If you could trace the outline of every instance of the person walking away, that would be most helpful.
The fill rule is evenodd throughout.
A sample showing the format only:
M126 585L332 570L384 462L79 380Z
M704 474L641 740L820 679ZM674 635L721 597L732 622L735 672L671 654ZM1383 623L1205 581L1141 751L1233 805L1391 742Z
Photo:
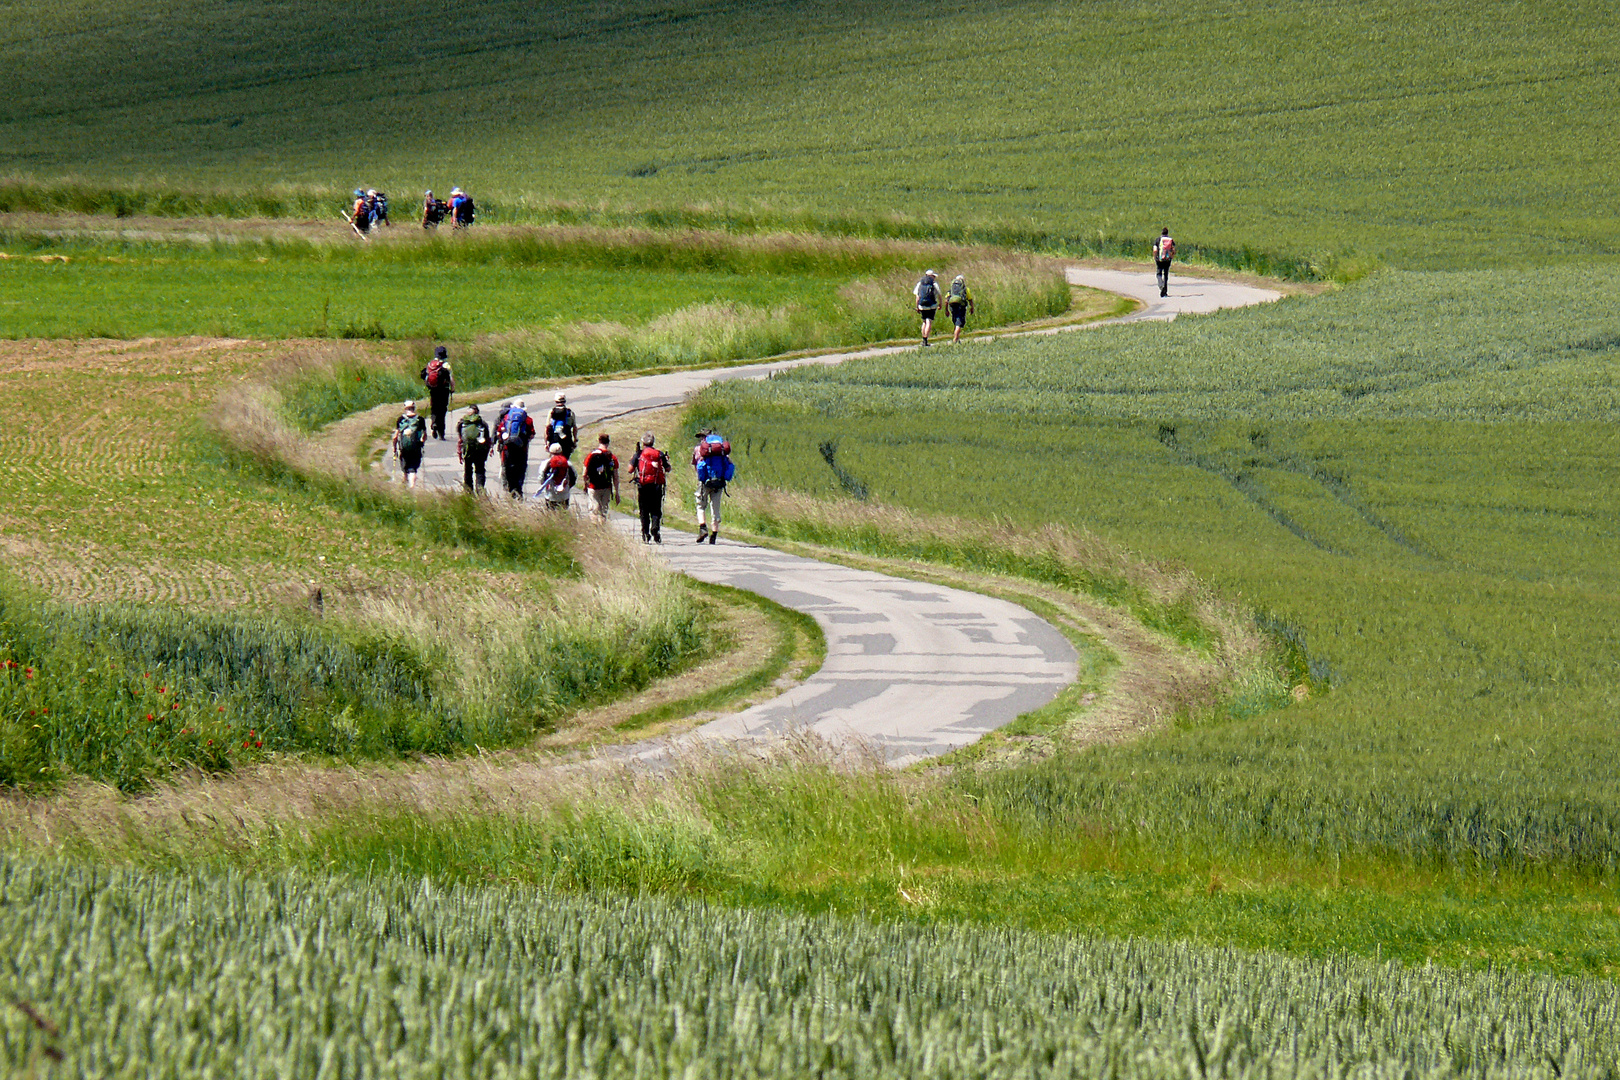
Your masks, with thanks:
M433 359L422 369L420 375L429 392L433 437L442 441L446 436L445 418L451 396L455 388L453 372L447 358L447 348L441 345L436 347Z
M976 313L974 297L970 288L966 283L964 275L959 274L954 278L947 297L947 308L953 324L953 344L959 343L968 315Z
M414 488L417 482L426 440L425 422L417 414L415 402L407 400L404 404L404 412L396 422L392 443L394 456L399 463L408 488Z
M457 455L463 466L464 486L468 492L484 493L486 486L486 463L492 444L492 439L489 427L481 417L479 407L475 404L469 406L458 426Z
M385 193L369 188L367 195L370 206L373 226L392 226L389 218L388 199Z
M435 228L446 219L449 213L449 205L443 201L435 198L431 189L425 191L424 198L421 224L424 229Z
M914 288L918 313L921 319L921 344L925 347L929 346L933 323L938 311L940 295L936 272L931 269L926 271L923 277Z
M607 524L610 496L614 505L621 502L619 487L619 461L610 448L610 436L604 432L598 436L598 445L584 460L583 467L585 486L590 500L589 507L592 517L602 524Z
M1175 244L1168 227L1161 229L1161 235L1153 242L1153 252L1156 269L1156 275L1161 297L1167 297L1170 269L1175 252Z
M496 449L501 459L502 465L502 474L504 477L504 465L506 456L505 449L505 424L513 403L509 401L502 404L495 423L492 428L492 433Z
M522 499L528 463L528 445L535 435L533 422L526 412L523 399L514 399L501 423L502 437L503 477L507 490L511 497L518 500Z
M697 443L693 451L693 462L697 480L695 496L698 531L696 542L701 544L706 538L711 545L717 541L721 515L721 502L727 483L733 478L735 470L729 456L731 448L728 441L708 429L697 432Z
M566 404L566 396L562 391L554 395L554 405L547 420L545 436L548 442L555 442L562 445L564 456L571 458L578 445L578 433L575 415Z
M475 219L476 209L472 199L458 187L453 187L449 203L452 223L452 228L463 228L472 225Z
M366 192L362 189L355 189L354 194L354 200L351 208L351 212L344 215L355 232L363 238L369 240L368 234L371 223L370 211L367 203Z
M638 488L638 508L643 542L661 544L661 519L668 475L671 467L667 454L655 448L655 436L650 432L643 435L635 458L632 464L632 477Z
M577 479L577 475L559 443L552 443L549 447L550 455L540 480L540 494L550 509L563 511L568 507L572 491Z

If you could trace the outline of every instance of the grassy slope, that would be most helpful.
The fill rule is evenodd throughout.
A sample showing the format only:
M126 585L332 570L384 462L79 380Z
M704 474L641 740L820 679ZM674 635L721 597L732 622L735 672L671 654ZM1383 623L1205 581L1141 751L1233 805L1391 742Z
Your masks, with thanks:
M1224 0L1064 4L990 2L925 14L898 2L523 4L502 0L459 5L452 20L436 9L365 7L343 11L301 0L258 9L211 0L125 0L111 7L49 6L30 0L5 4L0 59L15 80L0 115L0 169L47 178L73 174L106 181L244 187L290 184L340 191L360 182L387 187L402 200L457 182L508 208L522 196L638 204L722 203L1023 226L1086 237L1102 231L1140 238L1166 221L1191 240L1310 254L1355 248L1416 266L1572 257L1620 249L1615 187L1601 136L1615 117L1609 74L1620 52L1620 30L1599 0L1559 5L1407 0L1375 5L1294 1L1257 8Z
M839 462L882 500L938 512L1084 525L1155 556L1169 556L1242 596L1298 635L1335 691L1303 708L1217 728L1179 731L1009 782L1003 794L1035 815L1102 820L1164 836L1190 829L1238 843L1280 844L1330 852L1371 844L1419 857L1479 859L1490 865L1561 858L1614 868L1620 861L1620 806L1611 780L1620 749L1615 733L1616 515L1613 314L1604 298L1613 275L1386 275L1332 296L1251 312L962 351L946 369L901 356L709 392L699 415L721 419L751 479L832 495L840 489L819 447L836 436ZM1005 484L961 484L967 464L987 477L1023 478L1024 500L1007 500ZM1545 304L1561 309L1560 329L1541 332Z
M556 326L568 319L639 325L669 311L700 303L741 303L769 310L789 305L831 316L837 282L813 275L775 275L503 265L449 266L358 258L344 251L313 257L303 253L198 250L180 244L126 250L67 247L68 263L20 258L0 264L0 289L12 296L29 295L30 303L0 303L0 337L119 337L206 335L237 338L344 337L463 339L530 326Z

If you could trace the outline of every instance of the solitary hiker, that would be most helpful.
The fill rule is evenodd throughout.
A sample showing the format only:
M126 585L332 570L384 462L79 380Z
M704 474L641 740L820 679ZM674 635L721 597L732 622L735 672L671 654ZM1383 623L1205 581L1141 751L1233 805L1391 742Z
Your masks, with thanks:
M555 442L549 445L550 456L540 478L540 493L549 508L555 510L565 510L568 506L577 475L567 456L563 454L561 445Z
M947 297L947 308L954 327L953 344L959 343L968 315L976 313L974 297L970 288L966 283L964 275L959 274L954 278Z
M562 444L564 456L571 458L578 444L578 434L575 414L566 404L566 394L559 392L554 395L554 405L547 420L545 435L547 441Z
M610 448L610 436L604 432L598 436L598 445L583 461L584 480L589 499L589 509L593 518L603 524L607 522L610 496L615 505L621 502L619 487L619 461Z
M695 502L698 531L696 542L701 544L706 538L711 545L717 541L721 515L721 502L727 483L734 475L735 469L729 458L731 448L728 441L708 429L698 431L692 457L696 478Z
M498 426L503 462L503 479L511 498L522 500L528 462L528 445L535 435L534 421L528 416L523 399L514 399Z
M479 407L474 404L469 406L458 426L457 452L459 461L463 464L464 487L470 492L484 493L486 486L486 465L492 444L491 432L487 424L480 415Z
M655 448L655 435L646 432L642 438L631 468L632 478L638 487L638 505L643 543L661 543L661 519L670 463L666 453Z
M451 395L455 388L454 376L447 358L447 348L441 345L436 347L434 358L422 369L420 376L429 390L433 437L440 440L445 439L445 416Z
M918 313L921 319L921 344L925 347L930 345L929 339L940 302L940 293L935 270L929 269L913 289Z
M425 423L417 413L415 402L409 400L404 403L404 413L396 422L392 443L394 456L399 463L407 486L412 489L416 486L426 440Z
M1161 229L1161 234L1153 243L1153 253L1156 270L1156 275L1161 297L1167 297L1170 269L1175 252L1175 244L1168 227Z

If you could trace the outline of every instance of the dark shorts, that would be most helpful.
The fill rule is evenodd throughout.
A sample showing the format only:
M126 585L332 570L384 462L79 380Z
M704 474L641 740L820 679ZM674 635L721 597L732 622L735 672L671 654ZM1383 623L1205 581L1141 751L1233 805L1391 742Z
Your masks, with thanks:
M949 314L954 325L959 328L964 328L967 316L967 307L965 304L959 305L953 304L949 306Z
M416 472L420 470L423 455L421 450L413 451L402 451L400 455L400 463L402 472Z
M932 319L937 316L938 308L918 308L918 312L921 317L925 319Z

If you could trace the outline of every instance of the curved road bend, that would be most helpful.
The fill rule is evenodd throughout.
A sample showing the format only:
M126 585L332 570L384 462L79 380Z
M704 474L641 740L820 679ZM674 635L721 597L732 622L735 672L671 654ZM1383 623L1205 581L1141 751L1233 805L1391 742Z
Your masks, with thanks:
M657 549L672 567L697 579L752 591L815 618L827 638L827 661L817 673L773 700L702 726L681 740L770 741L796 731L811 731L831 741L864 740L892 765L900 766L958 748L1048 702L1077 677L1077 657L1066 637L1027 610L993 597L820 562L723 538L717 545L695 545L682 533ZM715 381L763 377L798 366L893 354L915 346L870 349L706 371L691 370L591 384L566 391L582 427L682 402L687 395ZM1158 319L1276 300L1281 294L1245 286L1173 276L1170 298L1158 298L1153 273L1070 269L1070 283L1121 293L1143 301L1145 308L1116 322ZM425 483L448 487L461 483L452 441L429 441L422 472ZM535 391L529 401L537 417L546 414L552 391ZM685 444L670 448L673 463L684 465ZM617 518L620 529L637 531L628 517ZM690 512L687 506L669 505L672 517ZM650 748L644 756L664 756L667 747ZM1102 324L1092 323L1043 333L1082 329Z

